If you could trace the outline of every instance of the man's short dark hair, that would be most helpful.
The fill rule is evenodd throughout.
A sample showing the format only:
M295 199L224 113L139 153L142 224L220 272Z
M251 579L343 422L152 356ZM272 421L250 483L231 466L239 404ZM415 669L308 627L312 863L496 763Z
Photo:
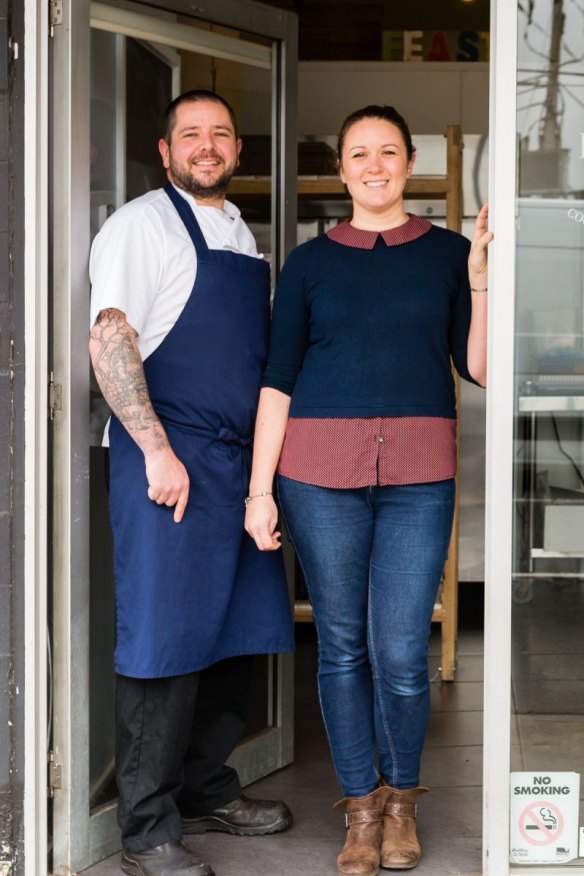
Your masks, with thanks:
M195 103L201 101L211 101L222 105L227 111L233 126L236 139L238 135L238 130L237 121L234 110L226 100L214 92L203 89L195 89L183 93L176 98L169 104L164 113L162 121L162 138L170 145L173 130L176 123L176 112L179 106L186 103Z

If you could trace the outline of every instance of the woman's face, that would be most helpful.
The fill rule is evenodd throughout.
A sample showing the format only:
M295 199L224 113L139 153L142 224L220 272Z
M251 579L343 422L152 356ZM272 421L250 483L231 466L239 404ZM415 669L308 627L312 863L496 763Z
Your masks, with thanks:
M346 185L356 207L361 211L379 213L401 203L405 183L413 168L414 158L408 159L406 144L399 128L386 120L377 118L365 118L352 125L347 132L344 140L339 168L341 181Z

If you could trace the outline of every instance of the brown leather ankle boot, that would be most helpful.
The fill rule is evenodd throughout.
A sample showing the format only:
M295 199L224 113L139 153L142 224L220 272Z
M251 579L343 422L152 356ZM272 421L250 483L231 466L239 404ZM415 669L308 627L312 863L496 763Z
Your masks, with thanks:
M391 792L390 787L382 787L363 797L346 798L336 803L333 808L344 808L346 824L348 831L345 844L337 860L337 866L341 876L377 876L379 871L384 809Z
M430 789L423 787L418 787L413 789L403 790L389 788L392 796L385 802L383 825L383 837L381 851L381 866L388 869L412 869L418 864L421 854L421 850L416 833L416 825L417 799L421 794L425 793Z

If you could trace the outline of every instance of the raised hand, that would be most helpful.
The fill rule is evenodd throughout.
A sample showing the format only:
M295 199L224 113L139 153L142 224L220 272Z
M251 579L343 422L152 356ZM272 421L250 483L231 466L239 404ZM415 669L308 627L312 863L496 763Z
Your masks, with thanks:
M484 204L481 209L477 217L474 230L468 262L469 274L472 287L475 283L475 279L479 279L487 273L488 265L488 257L487 253L489 244L493 239L494 235L488 229L488 213L489 209L488 204Z

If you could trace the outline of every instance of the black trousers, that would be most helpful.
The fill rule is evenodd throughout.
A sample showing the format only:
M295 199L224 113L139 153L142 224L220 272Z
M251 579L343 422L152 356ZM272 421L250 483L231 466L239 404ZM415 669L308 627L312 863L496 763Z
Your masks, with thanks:
M246 725L253 656L243 656L222 661L200 672L161 679L138 679L116 675L116 776L119 794L118 817L124 850L140 852L181 838L181 815L202 814L231 802L240 796L241 788L236 771L224 764L242 736Z

